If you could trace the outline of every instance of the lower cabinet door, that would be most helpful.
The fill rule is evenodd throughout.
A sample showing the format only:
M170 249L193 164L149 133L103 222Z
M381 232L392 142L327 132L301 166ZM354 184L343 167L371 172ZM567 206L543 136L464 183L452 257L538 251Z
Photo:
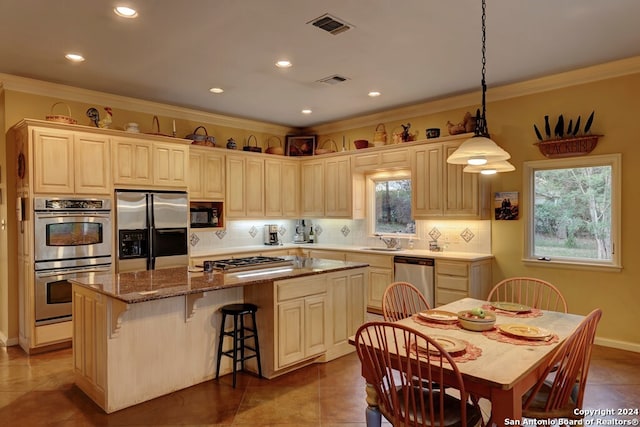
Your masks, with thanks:
M277 350L278 358L277 367L280 368L304 359L305 355L304 328L304 313L305 307L303 298L278 304L278 329Z
M311 297L306 297L305 302L305 357L307 357L322 353L326 350L326 296L324 294Z

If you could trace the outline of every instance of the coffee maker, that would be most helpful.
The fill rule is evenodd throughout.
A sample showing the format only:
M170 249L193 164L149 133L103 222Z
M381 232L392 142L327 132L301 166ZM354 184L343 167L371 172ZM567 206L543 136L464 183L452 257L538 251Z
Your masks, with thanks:
M265 225L264 232L264 241L265 245L280 245L278 231L278 226L274 224Z

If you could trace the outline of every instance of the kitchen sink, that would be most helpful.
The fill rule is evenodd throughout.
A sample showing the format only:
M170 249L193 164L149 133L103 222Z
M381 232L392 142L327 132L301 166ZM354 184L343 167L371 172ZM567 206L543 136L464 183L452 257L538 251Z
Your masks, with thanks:
M366 247L361 249L366 250L383 251L387 251L392 252L401 250L401 248L396 248L378 247Z

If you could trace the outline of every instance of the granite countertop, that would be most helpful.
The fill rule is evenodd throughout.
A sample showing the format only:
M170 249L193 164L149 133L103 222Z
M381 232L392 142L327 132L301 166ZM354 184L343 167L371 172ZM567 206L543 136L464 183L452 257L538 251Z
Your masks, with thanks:
M280 266L262 269L227 273L215 272L209 273L190 267L179 267L117 274L113 273L93 273L70 279L74 284L89 288L100 293L127 303L136 303L215 290L273 282L274 281L357 268L368 267L367 263L349 262L291 256L287 256L282 258L292 261L290 265Z
M444 251L438 252L425 249L410 249L406 248L391 251L385 250L379 250L384 246L380 243L379 248L375 249L361 245L319 244L302 243L304 244L288 243L284 243L276 246L262 245L257 245L237 247L200 251L191 250L190 257L195 258L200 258L210 256L214 257L227 256L242 256L243 253L254 253L259 252L267 254L270 251L299 248L307 250L312 249L377 254L393 256L397 255L448 260L471 261L480 261L494 258L493 254L465 252Z

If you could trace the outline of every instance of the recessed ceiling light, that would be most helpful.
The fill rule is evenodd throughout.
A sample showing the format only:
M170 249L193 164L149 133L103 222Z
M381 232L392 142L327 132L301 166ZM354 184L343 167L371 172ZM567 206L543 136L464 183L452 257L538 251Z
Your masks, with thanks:
M381 92L377 91L370 91L368 94L369 97L377 97L381 95Z
M114 9L114 13L119 16L125 18L135 18L139 15L138 14L136 10L132 8L124 6L119 6L115 8Z
M221 88L217 87L213 87L209 89L210 92L218 94L221 93L222 93L225 91Z
M65 58L73 62L81 62L85 61L85 59L82 55L75 53L69 53L65 55Z
M292 66L292 63L288 60L278 60L275 65L279 68L288 68Z
M311 114L312 112L312 110L310 109L304 109L300 112L302 112L302 114Z

